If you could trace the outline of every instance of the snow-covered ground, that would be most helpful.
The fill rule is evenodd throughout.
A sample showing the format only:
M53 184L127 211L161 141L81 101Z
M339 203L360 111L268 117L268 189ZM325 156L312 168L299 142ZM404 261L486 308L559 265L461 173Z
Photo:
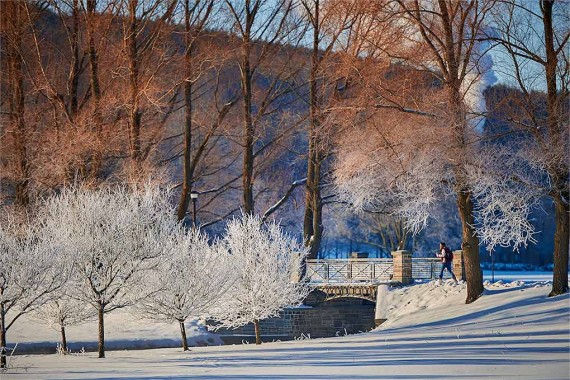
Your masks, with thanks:
M548 272L549 271L500 271L494 270L494 278L495 282L500 280L509 282L518 280L529 281L552 281L552 271ZM484 270L483 275L484 279L491 281L493 275L491 270Z
M208 379L522 379L568 379L570 374L570 298L566 295L548 299L549 284L542 282L534 283L517 281L510 283L486 284L487 290L485 296L470 305L465 305L465 284L455 285L449 282L439 286L432 282L421 283L389 292L387 302L390 307L387 321L374 332L344 337L252 345L199 347L185 353L178 349L162 349L107 352L107 359L98 359L92 353L62 357L57 355L33 355L16 357L12 371L0 376L0 380L17 379Z
M105 347L110 350L177 347L181 345L180 331L177 323L163 323L137 318L126 310L117 310L105 316ZM16 352L20 354L25 353L54 353L60 340L60 334L57 330L39 322L35 319L25 316L16 322L8 332L8 346L12 347L17 343ZM69 348L75 353L83 350L92 351L97 349L98 326L96 320L77 326L66 327L66 334ZM195 346L202 345L219 345L223 343L217 335L210 333L201 325L200 321L193 320L186 323L186 330L189 345Z

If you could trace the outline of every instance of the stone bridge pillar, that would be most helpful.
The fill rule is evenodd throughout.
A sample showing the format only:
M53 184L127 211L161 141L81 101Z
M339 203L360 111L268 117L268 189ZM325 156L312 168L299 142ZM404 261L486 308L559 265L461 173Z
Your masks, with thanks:
M465 281L466 279L465 268L463 257L463 251L461 250L455 250L457 251L453 251L453 271L456 276L458 280L461 280Z
M377 289L375 315L375 327L377 327L386 321L387 319L388 304L386 299L388 295L389 291L389 285L385 284L380 284Z
M410 284L413 282L412 273L412 255L411 251L404 250L400 250L391 252L393 259L393 276L392 280L400 283L404 285Z

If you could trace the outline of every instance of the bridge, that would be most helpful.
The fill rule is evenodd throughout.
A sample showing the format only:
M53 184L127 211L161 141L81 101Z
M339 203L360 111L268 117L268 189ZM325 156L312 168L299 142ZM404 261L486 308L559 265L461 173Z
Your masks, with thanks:
M326 295L325 301L341 298L358 298L377 302L377 290L379 285L405 285L410 284L417 280L429 280L438 278L441 267L441 261L437 258L413 258L410 251L396 251L392 253L393 258L378 258L374 259L362 258L311 260L306 261L306 275L309 283ZM462 251L454 251L454 272L459 279L465 279ZM446 270L443 277L450 278L449 274Z
M310 284L314 289L305 300L303 307L294 307L285 309L276 317L261 321L262 338L266 341L296 339L300 337L327 337L343 334L352 334L373 329L387 319L387 307L384 296L390 286L411 284L414 280L438 278L441 264L438 258L413 258L410 251L394 251L391 259L371 259L357 258L328 260L306 260L306 276ZM237 329L219 331L221 338L227 343L239 343L245 340L253 341L254 331L253 323ZM458 278L464 278L462 251L455 251L453 269Z

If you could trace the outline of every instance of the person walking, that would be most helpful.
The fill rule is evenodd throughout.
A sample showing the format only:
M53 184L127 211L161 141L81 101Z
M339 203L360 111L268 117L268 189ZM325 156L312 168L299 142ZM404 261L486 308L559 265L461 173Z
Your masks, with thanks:
M444 271L446 268L451 275L456 284L458 283L457 279L455 275L452 270L453 255L452 251L448 248L444 242L440 242L439 250L436 254L437 257L441 259L442 264L440 273L439 278L439 283L443 282L442 281Z

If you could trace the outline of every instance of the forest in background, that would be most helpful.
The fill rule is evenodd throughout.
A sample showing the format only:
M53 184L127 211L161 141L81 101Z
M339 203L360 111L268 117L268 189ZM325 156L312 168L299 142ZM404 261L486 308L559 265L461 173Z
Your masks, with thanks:
M425 125L419 112L443 112L447 108L442 94L445 87L433 64L419 65L428 59L416 41L401 43L407 27L388 18L384 2L326 1L149 1L56 0L2 2L2 74L0 152L0 197L5 210L32 211L40 199L76 182L92 187L153 181L176 190L179 218L192 222L191 192L198 192L197 223L212 234L220 233L224 221L243 212L276 219L290 232L314 247L313 256L343 257L353 249L385 256L390 251L404 246L421 255L431 255L442 238L458 250L462 240L461 220L452 193L432 208L428 226L413 237L404 220L392 211L355 213L347 209L334 184L334 171L339 152L356 151L349 142L359 129L387 125L403 131ZM479 91L484 107L471 112L485 117L481 138L499 145L516 139L514 120L524 107L522 90L498 85ZM531 244L512 255L512 248L497 248L499 260L528 262L540 265L551 263L555 226L553 201L542 200L542 206L533 211L531 221L536 227L538 244ZM545 119L546 94L534 91L529 95L537 105L532 111L538 119ZM432 146L451 137L439 131L435 138L421 141ZM563 82L561 108L567 110L567 91ZM482 261L488 257L481 245Z

